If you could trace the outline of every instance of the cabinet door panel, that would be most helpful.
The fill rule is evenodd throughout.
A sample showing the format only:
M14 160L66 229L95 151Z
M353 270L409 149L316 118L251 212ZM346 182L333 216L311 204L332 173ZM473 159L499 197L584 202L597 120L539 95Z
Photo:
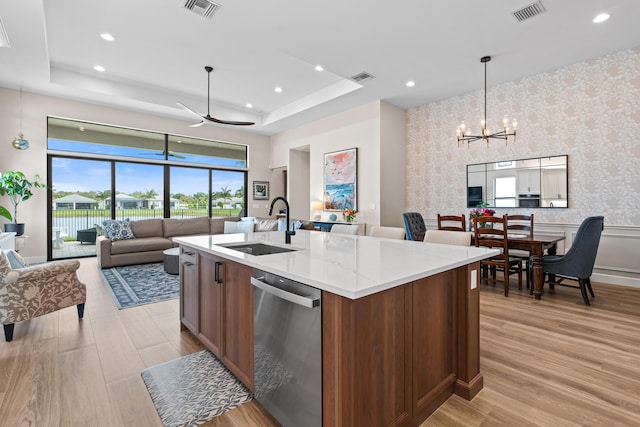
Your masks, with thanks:
M223 265L224 287L224 326L223 361L241 381L251 389L253 389L253 370L254 366L253 339L253 287L250 282L252 272L251 268L225 260Z
M200 258L200 331L199 338L216 356L221 356L222 328L222 281L216 282L216 269L222 262L221 258L214 257L207 254L202 254Z

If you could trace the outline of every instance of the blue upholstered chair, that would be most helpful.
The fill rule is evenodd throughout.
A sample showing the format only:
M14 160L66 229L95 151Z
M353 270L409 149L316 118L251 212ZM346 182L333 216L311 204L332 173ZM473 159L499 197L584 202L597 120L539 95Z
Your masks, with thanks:
M557 284L573 287L577 287L560 283L565 279L578 281L578 287L582 294L583 299L586 305L590 305L589 299L587 293L587 288L592 297L595 297L591 286L590 277L592 275L600 239L604 224L604 216L593 216L585 219L580 226L569 250L564 256L550 255L543 256L543 270L545 274L550 276L548 281L550 288ZM556 275L560 278L558 281Z
M406 233L406 239L409 240L419 241L423 241L426 231L426 227L425 223L421 214L417 212L404 212L403 215L404 225Z

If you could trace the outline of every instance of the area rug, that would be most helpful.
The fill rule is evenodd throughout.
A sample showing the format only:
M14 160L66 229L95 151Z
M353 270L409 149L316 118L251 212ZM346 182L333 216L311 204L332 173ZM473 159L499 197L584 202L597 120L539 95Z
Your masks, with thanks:
M141 375L146 385L152 400L165 427L194 426L202 424L227 411L252 400L254 395L208 350L203 350L165 363L148 368L142 371Z
M180 294L180 283L178 275L171 275L165 272L163 263L151 263L138 265L114 267L109 269L102 269L101 272L111 289L117 305L121 309L171 299L178 298Z

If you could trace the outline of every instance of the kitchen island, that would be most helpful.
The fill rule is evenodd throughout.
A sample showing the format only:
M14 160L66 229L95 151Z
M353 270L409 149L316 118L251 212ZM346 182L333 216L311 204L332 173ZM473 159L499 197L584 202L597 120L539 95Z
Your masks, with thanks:
M322 425L327 426L375 426L398 425L417 426L454 393L466 399L472 399L483 387L479 363L479 293L475 284L480 260L498 252L493 250L356 236L350 236L298 230L290 245L284 245L284 232L270 232L183 237L175 239L181 248L181 324L190 330L229 367L243 383L253 390L253 291L250 279L254 268L313 286L322 292ZM226 246L246 243L256 242L295 250L259 256L247 254Z

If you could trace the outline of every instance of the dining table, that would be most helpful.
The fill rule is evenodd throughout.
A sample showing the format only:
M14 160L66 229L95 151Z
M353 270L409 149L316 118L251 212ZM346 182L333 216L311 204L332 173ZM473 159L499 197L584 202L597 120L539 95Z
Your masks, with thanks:
M534 233L532 237L528 234L507 233L509 249L515 249L529 251L531 256L533 279L533 294L536 300L540 300L542 295L544 280L544 275L542 263L542 258L545 252L550 255L555 255L557 251L557 243L566 239L565 235L547 235L539 233Z

